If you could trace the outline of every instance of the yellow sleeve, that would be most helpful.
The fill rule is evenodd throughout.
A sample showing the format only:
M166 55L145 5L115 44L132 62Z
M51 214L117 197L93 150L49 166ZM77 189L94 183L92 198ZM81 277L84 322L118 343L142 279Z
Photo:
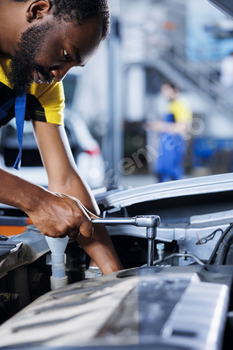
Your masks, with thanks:
M56 83L48 84L37 84L33 83L27 90L27 101L26 118L41 121L60 125L64 125L64 112L65 102L64 91L62 82ZM7 76L7 74L11 59L5 55L0 55L0 81L5 87L3 88L11 88Z
M192 120L192 112L190 107L187 101L179 99L170 102L170 106L169 106L171 114L175 115L174 116L175 122L186 123L187 123Z
M64 125L64 112L65 102L64 91L62 82L57 83L53 83L48 85L46 84L33 84L30 88L30 94L33 94L39 101L44 110L45 114L46 122L59 125Z

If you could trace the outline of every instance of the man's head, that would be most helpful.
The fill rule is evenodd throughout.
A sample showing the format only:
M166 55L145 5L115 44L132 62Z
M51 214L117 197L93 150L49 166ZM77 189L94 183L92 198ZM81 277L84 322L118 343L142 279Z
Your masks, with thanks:
M176 97L179 93L179 90L177 86L171 82L167 82L163 83L160 89L162 93L168 100L172 100L176 98Z
M44 82L49 83L53 80L58 81L62 79L70 68L74 66L84 66L98 50L103 40L108 36L110 29L110 16L108 0L13 0L13 2L21 3L23 7L23 14L25 14L26 28L22 32L20 39L16 44L11 63L9 75L9 79L15 90L24 89L34 81L37 83Z

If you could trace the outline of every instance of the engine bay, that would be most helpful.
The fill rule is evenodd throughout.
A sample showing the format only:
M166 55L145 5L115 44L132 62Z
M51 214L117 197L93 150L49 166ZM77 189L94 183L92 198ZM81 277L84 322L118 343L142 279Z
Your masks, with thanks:
M227 350L231 348L229 341L233 330L233 304L232 291L233 263L233 217L232 176L229 174L194 180L183 180L171 183L146 186L142 188L106 191L97 194L96 199L101 210L101 218L105 223L114 245L125 270L110 275L89 280L85 279L85 271L89 264L89 258L76 241L69 241L65 251L66 259L65 268L69 285L57 291L50 291L51 263L51 253L44 236L32 225L28 225L22 234L11 236L0 236L0 323L0 334L8 339L15 332L15 342L19 341L21 326L23 333L29 326L27 313L36 308L35 315L44 313L38 311L37 307L44 309L55 303L59 303L58 307L63 313L72 298L73 308L81 304L85 315L89 308L86 304L92 303L94 296L103 298L103 304L99 312L104 314L104 305L111 294L112 312L106 315L94 336L89 334L82 338L79 346L128 345L140 343L141 348L154 344L159 345L158 349L206 349ZM3 206L1 210L0 224L14 218L23 219L25 214L14 208ZM152 217L159 218L154 225L154 237L150 235ZM81 324L86 322L77 309L75 316ZM56 345L48 334L43 344ZM66 344L74 345L75 341L73 336L67 341L68 334L65 338ZM25 347L32 347L32 343L23 336ZM67 315L61 322L67 322L71 316ZM142 224L138 224L138 220L144 220ZM13 343L6 341L6 346ZM81 331L77 323L77 331ZM113 300L119 300L117 305Z

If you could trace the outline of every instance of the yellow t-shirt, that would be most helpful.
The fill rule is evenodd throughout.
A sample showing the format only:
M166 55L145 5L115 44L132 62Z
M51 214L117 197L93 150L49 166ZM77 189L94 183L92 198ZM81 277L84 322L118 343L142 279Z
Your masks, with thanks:
M64 94L63 85L60 81L59 83L45 84L37 84L33 83L27 90L26 114L25 119L28 120L30 119L59 125L64 125L64 115L65 99ZM7 73L10 62L10 58L4 55L0 55L0 108L13 96L13 92L11 88L7 77ZM8 111L8 115L0 121L0 126L7 124L14 116L14 106Z
M185 99L181 98L178 98L175 100L170 101L169 105L168 109L169 108L170 113L174 115L174 118L175 122L183 123L187 123L192 120L192 113L191 108L190 108L188 103Z

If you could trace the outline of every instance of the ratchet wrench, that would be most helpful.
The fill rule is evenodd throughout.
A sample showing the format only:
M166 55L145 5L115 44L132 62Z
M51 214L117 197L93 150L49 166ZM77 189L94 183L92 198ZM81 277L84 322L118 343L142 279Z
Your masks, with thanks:
M160 217L156 215L138 215L140 216L130 217L117 217L95 218L91 218L92 223L94 224L117 225L132 225L140 227L145 227L146 229L146 237L148 240L147 266L152 266L154 259L154 241L156 237L157 233L157 227L159 226L160 222Z

